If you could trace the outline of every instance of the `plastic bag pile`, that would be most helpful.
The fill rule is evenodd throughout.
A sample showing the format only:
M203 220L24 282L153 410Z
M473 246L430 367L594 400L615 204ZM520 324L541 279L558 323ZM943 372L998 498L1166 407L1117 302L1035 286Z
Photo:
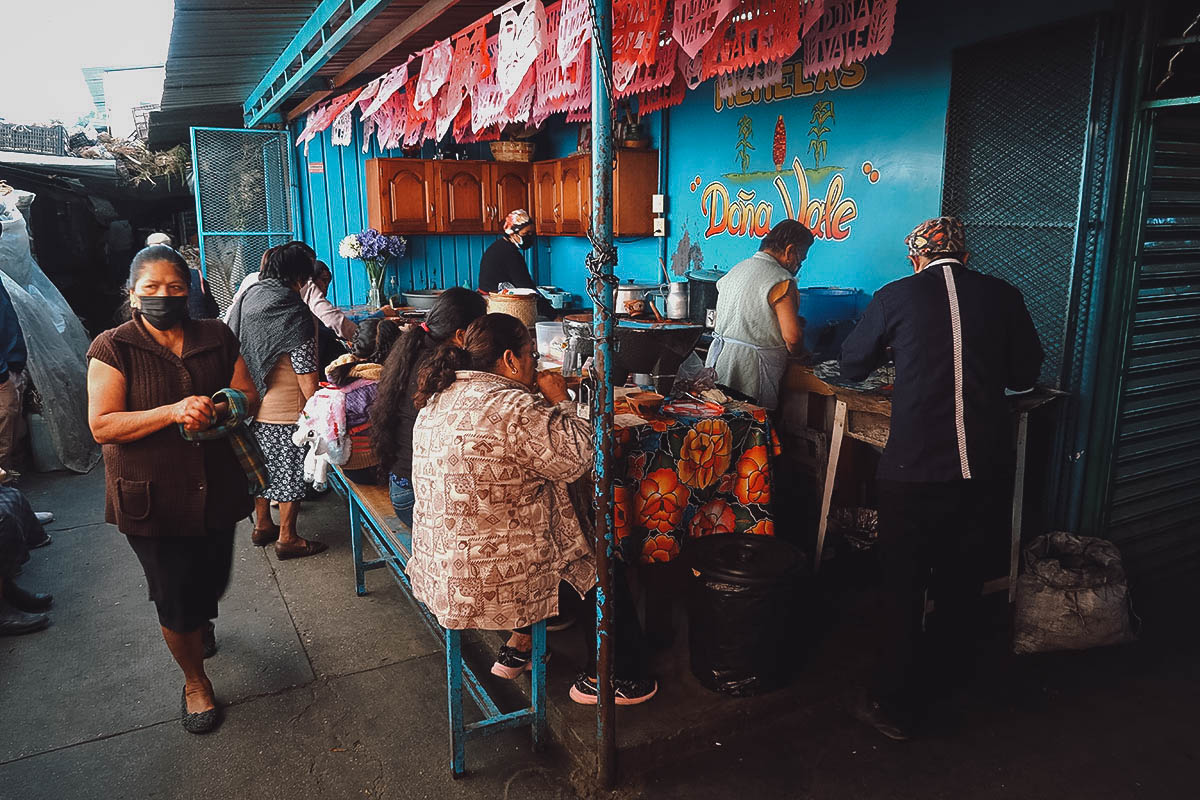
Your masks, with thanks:
M86 353L89 343L88 335L66 300L33 259L26 221L17 207L18 192L0 196L0 278L13 303L28 349L27 371L43 400L43 412L57 456L67 468L79 472L87 472L99 461L100 451L92 437L87 422Z

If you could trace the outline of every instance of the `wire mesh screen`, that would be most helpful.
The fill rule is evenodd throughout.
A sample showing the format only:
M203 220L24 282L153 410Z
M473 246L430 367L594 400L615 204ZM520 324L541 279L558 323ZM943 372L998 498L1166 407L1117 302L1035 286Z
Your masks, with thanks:
M1096 45L1095 22L1085 21L1030 32L965 48L955 52L947 127L947 148L942 211L964 219L973 268L1004 278L1022 291L1046 352L1041 381L1049 386L1062 387L1066 372L1066 339L1075 274L1082 170L1092 95Z
M193 162L195 166L195 188L202 254L206 277L222 312L227 308L237 287L246 274L258 270L262 255L268 247L284 243L293 238L290 164L286 132L195 128L193 132Z

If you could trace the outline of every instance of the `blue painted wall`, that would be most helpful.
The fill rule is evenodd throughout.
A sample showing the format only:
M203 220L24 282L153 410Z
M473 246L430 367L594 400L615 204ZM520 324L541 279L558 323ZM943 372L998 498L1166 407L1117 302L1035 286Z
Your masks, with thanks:
M784 192L796 206L800 189L791 163L799 157L811 200L824 201L835 178L843 184L838 205L852 200L854 218L832 227L849 233L839 240L823 229L801 273L800 285L855 287L869 293L909 271L902 239L916 223L939 212L952 51L960 46L1109 8L1112 0L1017 0L997 6L924 0L900 0L892 50L865 63L865 76L854 88L813 85L813 93L717 110L713 81L702 86L670 112L666 149L667 263L685 235L701 249L705 267L727 268L757 250L758 238L750 225L745 233L715 232L711 205L716 189L705 203L705 190L716 182L733 202L741 191L750 194L758 223L777 222L785 217ZM303 236L334 271L333 301L343 305L361 303L367 295L363 264L337 257L337 241L367 226L364 160L379 156L399 156L400 152L361 151L361 130L356 122L352 146L333 148L328 130L311 143L308 157L298 151ZM479 259L493 236L410 236L409 252L390 269L399 289L474 285ZM585 237L541 237L530 256L532 274L539 283L553 283L586 299ZM618 240L618 277L644 282L658 281L661 239ZM539 141L538 159L574 153L578 128L555 117ZM834 116L822 138L827 149L818 170L809 146L814 103L832 101ZM783 170L775 170L772 148L776 122L782 116L788 136ZM737 151L739 120L745 115L752 125L748 163L743 171ZM661 113L644 120L655 147L661 149ZM472 158L488 158L485 144L466 148ZM729 221L739 230L743 220L736 214Z

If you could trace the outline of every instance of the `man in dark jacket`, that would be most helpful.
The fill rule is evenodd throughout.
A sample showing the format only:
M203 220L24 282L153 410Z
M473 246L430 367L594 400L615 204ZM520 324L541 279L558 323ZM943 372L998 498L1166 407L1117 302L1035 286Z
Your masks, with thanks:
M896 370L890 436L878 468L879 550L886 592L875 677L856 714L890 738L907 739L935 664L952 675L969 670L969 652L983 577L981 561L989 506L1001 491L1011 460L1011 422L1005 390L1031 390L1039 374L1044 354L1021 293L1006 281L968 269L964 227L958 218L942 217L923 222L905 239L915 274L882 287L874 296L858 326L842 345L841 375L858 381L892 357ZM927 591L937 605L924 642L921 631Z
M517 288L537 289L523 255L531 249L535 241L535 224L525 209L517 209L506 215L503 225L504 237L497 240L486 249L481 258L477 287L480 292L498 292L500 283L508 283ZM553 309L549 302L539 294L537 298L539 315L553 317Z

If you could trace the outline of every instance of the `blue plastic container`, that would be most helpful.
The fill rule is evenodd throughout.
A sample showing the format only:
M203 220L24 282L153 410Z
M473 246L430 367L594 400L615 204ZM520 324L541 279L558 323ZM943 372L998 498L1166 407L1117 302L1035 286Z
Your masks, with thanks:
M858 309L861 291L857 289L830 287L799 287L799 315L806 319L805 336L805 345L820 361L838 357L842 343L860 316Z

